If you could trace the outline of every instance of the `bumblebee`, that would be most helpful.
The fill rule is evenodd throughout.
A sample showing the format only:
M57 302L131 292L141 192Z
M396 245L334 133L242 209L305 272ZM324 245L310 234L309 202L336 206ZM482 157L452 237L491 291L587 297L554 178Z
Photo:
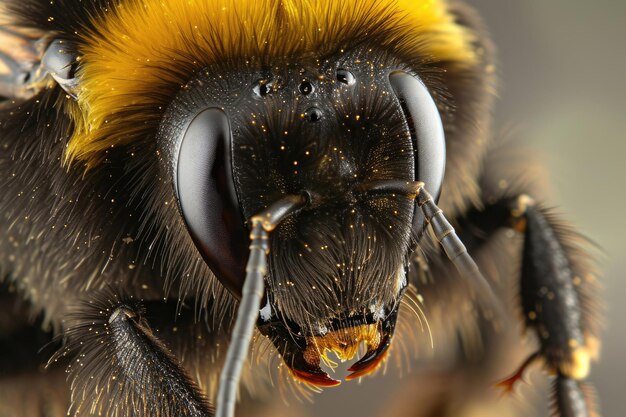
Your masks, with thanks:
M512 230L521 240L516 280L525 327L537 337L537 350L504 385L511 387L531 362L540 361L553 375L555 412L562 417L597 416L586 378L598 353L600 328L596 277L582 240L538 200L541 185L525 178L523 163L505 164L495 156L490 128L495 89L494 49L476 14L462 4L440 0L256 0L89 0L1 0L0 157L0 261L3 271L3 309L12 318L0 323L4 380L37 387L29 414L113 415L214 416L212 402L218 384L216 416L232 415L236 388L250 338L278 357L286 376L307 387L327 387L340 384L323 369L334 364L327 353L351 362L362 346L361 358L351 365L348 381L374 372L392 352L399 315L429 278L439 286L458 285L472 307L471 318L497 329L508 303L493 291L471 256L491 247L499 230ZM46 344L54 353L44 376L36 371L45 359L35 351ZM516 258L495 248L490 255L497 263L511 263ZM244 378L250 390L263 383L246 366ZM61 383L63 362L71 383ZM3 401L11 407L23 396Z

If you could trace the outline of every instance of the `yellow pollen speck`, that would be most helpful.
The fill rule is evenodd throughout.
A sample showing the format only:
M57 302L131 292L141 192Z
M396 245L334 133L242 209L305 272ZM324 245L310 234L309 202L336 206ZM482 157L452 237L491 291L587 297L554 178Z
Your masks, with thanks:
M585 380L589 374L591 358L588 350L584 347L581 347L574 350L571 355L570 359L560 366L560 371L567 377L577 380Z
M304 358L309 364L316 365L321 362L333 369L337 367L337 363L328 358L328 353L334 352L341 361L350 360L356 355L361 342L365 342L367 349L375 349L379 346L381 339L381 334L378 324L370 324L336 330L323 336L313 336L307 338L307 346L303 354Z

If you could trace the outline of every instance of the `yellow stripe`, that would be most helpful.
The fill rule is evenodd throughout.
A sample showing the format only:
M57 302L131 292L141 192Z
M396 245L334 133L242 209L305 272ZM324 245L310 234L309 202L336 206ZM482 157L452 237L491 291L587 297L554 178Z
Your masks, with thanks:
M362 21L394 11L401 23L398 27L398 36L409 34L415 43L414 48L426 57L465 65L475 63L475 53L471 47L471 35L455 23L444 0L153 0L126 0L95 21L96 31L78 34L85 40L81 46L82 60L79 72L81 79L81 91L77 107L72 105L69 112L76 124L76 130L67 147L66 162L81 160L89 166L95 164L106 149L131 142L147 126L152 126L165 104L144 92L162 89L164 84L177 87L187 80L158 69L173 66L202 68L224 55L255 56L261 50L268 56L280 56L286 53L314 52L324 48L330 39L337 36L348 22ZM145 109L130 116L119 113L139 108ZM219 53L216 40L225 48Z

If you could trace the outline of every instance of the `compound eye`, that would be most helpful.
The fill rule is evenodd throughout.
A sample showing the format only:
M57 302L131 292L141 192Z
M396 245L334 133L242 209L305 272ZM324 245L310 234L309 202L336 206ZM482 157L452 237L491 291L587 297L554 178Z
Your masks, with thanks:
M174 183L180 209L188 229L195 244L205 261L220 281L234 294L239 297L242 290L247 256L248 234L244 227L236 194L231 163L231 151L232 135L229 118L220 108L208 107L193 117L185 129L178 130L168 147L168 152L172 152Z
M259 98L264 98L268 95L273 93L275 89L274 88L274 82L266 80L258 80L253 87L253 91L255 95Z
M76 99L78 92L78 80L76 76L78 65L78 57L75 46L67 41L58 39L51 42L48 46L42 58L42 66L53 79L72 97Z
M354 75L349 71L344 69L338 69L336 75L337 81L338 81L346 85L352 85L355 83L356 79Z

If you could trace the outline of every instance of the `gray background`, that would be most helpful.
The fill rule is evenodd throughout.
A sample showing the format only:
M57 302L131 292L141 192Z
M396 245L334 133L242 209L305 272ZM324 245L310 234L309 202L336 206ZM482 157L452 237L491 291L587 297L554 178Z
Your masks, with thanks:
M601 246L605 253L601 261L604 274L604 294L609 313L608 324L605 334L601 363L594 366L592 376L600 396L604 417L624 415L626 364L623 355L626 351L626 304L623 299L626 292L626 282L622 279L626 268L626 259L623 241L626 234L626 221L624 217L626 166L626 117L623 113L626 99L626 2L615 0L594 1L568 0L471 0L470 4L478 8L484 17L499 50L500 94L496 112L496 131L505 131L514 126L521 137L528 139L535 150L543 155L553 185L554 195L549 203L560 206L569 219L587 236ZM403 380L390 374L366 380L362 384L349 383L315 396L313 404L304 404L305 411L292 406L290 410L310 416L379 416L384 403ZM543 392L535 392L529 399L543 398Z

